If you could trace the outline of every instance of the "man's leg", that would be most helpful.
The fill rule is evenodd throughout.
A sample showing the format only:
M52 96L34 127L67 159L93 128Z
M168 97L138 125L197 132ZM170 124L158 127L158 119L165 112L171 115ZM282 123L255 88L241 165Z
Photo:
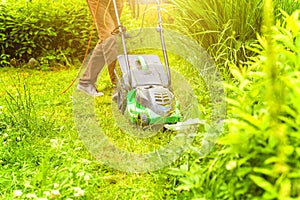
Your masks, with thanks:
M108 66L109 73L112 83L116 85L116 78L114 72L115 65L117 56L116 38L110 34L116 27L114 20L110 14L110 10L112 3L108 6L106 0L93 0L87 0L89 8L94 19L97 28L98 34L100 41L98 45L96 46L88 64L87 68L81 79L80 78L79 86L88 86L92 90L91 95L94 96L100 96L104 93L98 93L95 87L96 82L99 74L103 68L105 64Z
M116 85L116 77L114 73L114 69L115 69L118 52L116 41L116 37L114 36L112 36L108 38L102 44L103 49L103 53L105 60L106 63L108 67L108 70L109 74L112 84Z
M103 44L104 55L106 63L107 64L110 77L112 84L115 85L117 84L117 79L115 74L114 73L114 69L115 69L118 52L118 47L116 43L116 36L112 36L112 37L107 38ZM116 27L117 29L118 25L116 15L114 7L112 0L107 10L108 14L109 19L110 18L109 22L110 24L108 25L114 29L109 30L112 32ZM123 9L123 0L116 0L117 6L118 14L120 17Z
M90 84L94 86L97 80L97 78L100 72L105 64L105 60L104 58L102 44L100 43L101 44L97 44L93 51L88 63L87 67L83 75L80 79L79 83L82 85L86 86Z
M108 66L108 70L111 82L115 87L117 84L117 80L116 76L114 72L116 64L116 60L114 61L109 65Z

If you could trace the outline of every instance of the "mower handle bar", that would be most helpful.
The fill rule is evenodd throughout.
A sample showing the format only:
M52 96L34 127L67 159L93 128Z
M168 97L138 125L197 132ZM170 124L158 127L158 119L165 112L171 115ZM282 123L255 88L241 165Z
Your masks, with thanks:
M160 6L160 0L156 0L157 4L158 20L158 24L157 31L159 31L160 35L161 43L164 59L165 64L167 72L168 80L168 88L171 89L171 76L168 58L165 42L163 32L162 20ZM121 36L122 44L124 52L125 58L126 69L128 76L129 86L131 89L132 81L132 77L130 72L130 68L129 59L126 46L125 39L124 31L122 27L122 25L120 21L120 17L118 12L116 0L113 0L114 7L116 16L117 22Z

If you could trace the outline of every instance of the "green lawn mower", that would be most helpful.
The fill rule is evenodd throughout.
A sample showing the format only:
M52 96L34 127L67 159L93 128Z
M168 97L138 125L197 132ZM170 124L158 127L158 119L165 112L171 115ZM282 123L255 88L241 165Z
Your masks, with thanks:
M145 126L157 124L175 124L181 121L182 117L179 108L179 104L174 95L171 83L171 76L167 53L163 34L163 30L160 9L160 4L157 0L158 8L158 24L157 31L160 35L165 67L161 62L159 56L146 54L134 55L128 55L127 52L125 42L125 32L120 22L117 11L116 13L124 54L118 56L118 62L120 66L121 75L117 77L118 81L117 92L117 102L118 108L124 115L124 113L128 114L132 122L142 126ZM116 11L116 2L113 0Z

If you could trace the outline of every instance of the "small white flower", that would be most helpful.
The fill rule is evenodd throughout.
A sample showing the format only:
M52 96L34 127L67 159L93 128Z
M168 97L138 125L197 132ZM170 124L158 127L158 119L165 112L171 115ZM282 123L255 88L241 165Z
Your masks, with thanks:
M50 139L51 145L51 147L57 147L58 143L58 140L56 139Z
M59 190L51 190L51 194L55 196L61 195L60 194Z
M23 194L21 190L15 190L14 193L14 197L19 197L23 195L21 194Z
M227 163L226 168L228 170L232 170L236 168L237 166L237 162L235 161L229 161L231 162Z
M82 189L79 187L73 187L74 191L76 192Z
M85 175L84 178L85 182L86 181L90 180L90 176L89 175Z
M22 139L19 137L16 138L18 142L19 141Z
M43 116L40 118L45 119L46 119L46 116Z
M74 191L75 191L74 195L75 197L84 196L84 190L83 190L79 187L74 187Z
M8 136L7 132L6 134L5 132L3 135L4 138L7 138Z
M26 193L26 198L36 198L37 197L36 194L32 193L28 193L27 195Z
M48 191L44 191L43 194L47 197L51 195L52 194Z
M31 187L30 181L25 180L24 183L25 188L32 188L32 185Z
M84 176L84 173L82 172L80 172L75 175L81 177Z
M74 199L68 198L65 200L72 200Z
M3 106L0 106L0 109L3 109Z
M59 186L59 184L58 183L54 183L54 188L58 188Z

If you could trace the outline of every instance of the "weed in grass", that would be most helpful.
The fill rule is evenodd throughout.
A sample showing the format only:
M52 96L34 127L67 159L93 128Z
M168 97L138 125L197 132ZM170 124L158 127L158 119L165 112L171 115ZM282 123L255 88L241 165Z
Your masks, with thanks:
M51 115L47 117L45 116L39 116L37 113L36 105L34 105L33 95L31 93L30 89L27 84L26 81L22 81L20 77L17 77L15 80L11 80L14 89L13 91L3 90L6 95L4 104L5 112L3 112L3 117L8 127L15 129L23 130L30 134L35 133L34 135L44 136L45 131L53 129L53 122L51 118Z

